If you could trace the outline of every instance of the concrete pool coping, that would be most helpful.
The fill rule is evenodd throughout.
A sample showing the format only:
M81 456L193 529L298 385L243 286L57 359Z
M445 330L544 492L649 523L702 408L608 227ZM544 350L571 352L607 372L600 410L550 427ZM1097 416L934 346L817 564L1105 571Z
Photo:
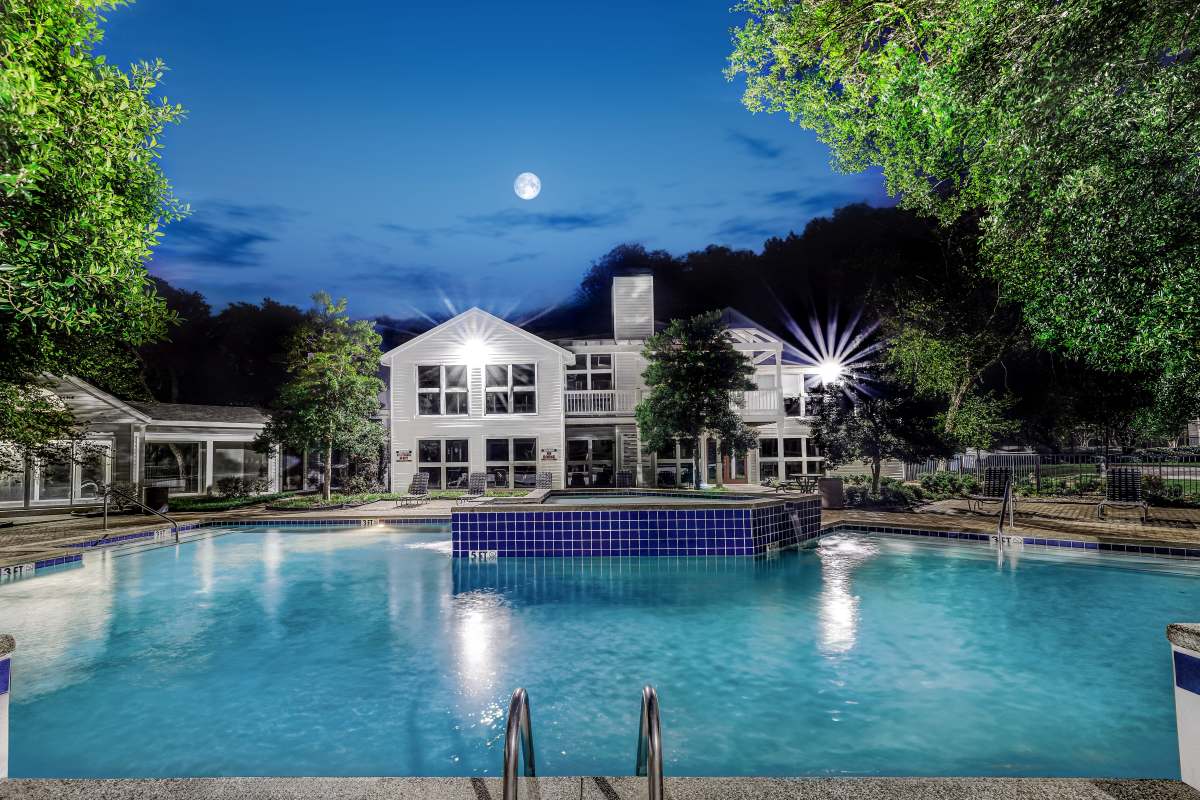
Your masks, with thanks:
M632 511L742 509L755 509L775 506L787 502L802 502L820 499L817 493L768 494L760 492L745 492L712 493L711 497L699 497L675 490L630 489L590 490L554 489L540 491L518 498L495 498L488 502L476 502L451 508L451 515L476 513L517 512ZM585 497L592 500L601 497L609 497L617 501L612 508L605 508L593 502L573 504L565 502L545 503L547 499L565 500L572 497ZM644 498L644 502L628 502L631 497Z
M1167 637L1170 643L1178 647L1200 652L1200 623L1171 623L1167 629Z
M888 798L896 800L1046 800L1199 800L1200 792L1176 780L1136 780L1020 778L666 778L665 795L668 800L861 800ZM498 778L393 778L202 778L138 780L0 780L0 800L92 800L310 800L498 800L503 796ZM646 797L646 779L629 777L550 777L522 780L518 796L535 800L635 800Z

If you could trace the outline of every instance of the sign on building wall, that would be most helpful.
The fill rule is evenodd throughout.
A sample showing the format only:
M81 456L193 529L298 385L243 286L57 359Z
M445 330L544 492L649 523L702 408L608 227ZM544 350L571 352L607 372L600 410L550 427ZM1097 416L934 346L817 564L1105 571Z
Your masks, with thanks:
M412 462L412 449L399 449L395 451L395 460L398 462Z
M558 461L558 448L542 448L541 453L541 461Z

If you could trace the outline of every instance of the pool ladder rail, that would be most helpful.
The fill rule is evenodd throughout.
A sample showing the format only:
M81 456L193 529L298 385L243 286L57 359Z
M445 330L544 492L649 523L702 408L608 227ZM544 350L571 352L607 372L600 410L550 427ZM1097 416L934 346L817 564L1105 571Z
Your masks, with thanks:
M524 757L523 777L536 777L536 769L528 695L524 688L517 688L512 695L507 718L504 751L503 787L502 794L503 800L517 800L518 771L522 753ZM659 705L656 691L653 686L645 685L643 689L635 771L635 776L648 778L649 800L663 800L663 765Z

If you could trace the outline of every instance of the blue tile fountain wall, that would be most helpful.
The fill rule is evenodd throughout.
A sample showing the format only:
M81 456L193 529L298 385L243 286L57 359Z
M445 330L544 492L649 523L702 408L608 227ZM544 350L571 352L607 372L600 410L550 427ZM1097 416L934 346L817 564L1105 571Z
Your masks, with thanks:
M820 536L820 499L811 499L729 508L582 509L532 510L454 510L451 522L454 557L716 556L752 556L800 544Z

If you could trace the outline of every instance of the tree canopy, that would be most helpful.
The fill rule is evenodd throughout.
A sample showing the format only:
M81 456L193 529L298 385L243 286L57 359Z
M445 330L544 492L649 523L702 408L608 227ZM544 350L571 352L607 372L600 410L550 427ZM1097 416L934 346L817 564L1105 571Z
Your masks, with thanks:
M753 111L785 112L830 145L836 164L849 171L879 165L902 205L950 223L972 215L980 220L982 269L999 280L1005 297L1019 302L1037 340L1112 370L1165 366L1165 375L1196 376L1200 334L1200 21L1194 0L963 0L902 0L885 4L864 0L748 0L737 7L749 17L735 32L727 76L746 76L745 105Z
M643 442L655 451L679 439L692 443L694 481L698 487L701 480L698 468L700 437L706 434L720 438L722 453L742 452L756 446L756 437L745 426L735 408L740 392L754 389L753 368L746 357L733 346L719 312L709 312L685 320L673 319L665 329L646 340L643 353L648 363L643 375L649 390L635 411Z
M145 264L159 236L158 226L184 213L158 165L163 128L183 114L178 106L151 98L165 70L161 62L138 64L123 72L92 52L102 37L100 12L125 4L120 0L11 0L0 4L0 392L29 409L37 407L42 373L77 374L128 397L145 396L133 347L161 337L173 320L149 283ZM36 430L49 439L73 435L69 414L44 414L35 429L0 422L0 439L18 440Z
M353 453L377 452L384 440L384 430L376 418L380 409L379 396L385 386L378 377L380 338L369 321L352 321L346 312L346 300L335 301L327 294L320 292L313 295L315 305L294 335L288 352L287 367L289 379L280 389L271 417L257 441L261 449L280 444L303 450L318 446L324 453L323 494L329 500L332 484L332 451L337 448Z

